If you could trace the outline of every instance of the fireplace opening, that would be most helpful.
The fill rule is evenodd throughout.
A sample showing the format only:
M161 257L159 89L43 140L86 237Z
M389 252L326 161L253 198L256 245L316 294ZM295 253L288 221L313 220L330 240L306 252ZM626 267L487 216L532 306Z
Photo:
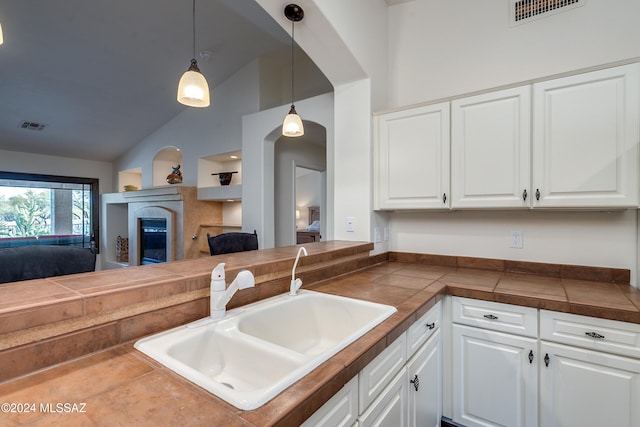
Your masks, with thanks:
M167 261L167 220L163 218L140 218L139 222L140 226L140 242L139 246L140 254L140 265L160 263Z

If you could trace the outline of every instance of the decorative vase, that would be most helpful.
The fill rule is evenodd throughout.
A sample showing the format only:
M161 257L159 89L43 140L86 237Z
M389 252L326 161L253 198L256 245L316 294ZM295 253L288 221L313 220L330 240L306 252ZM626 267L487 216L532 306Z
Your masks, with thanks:
M171 173L167 176L166 181L170 184L175 184L182 183L182 175L180 169L181 165L176 166L178 167L172 167L172 173Z
M220 185L226 186L230 184L232 177L233 173L238 173L238 171L234 171L230 172L227 172L213 173L210 175L218 175Z

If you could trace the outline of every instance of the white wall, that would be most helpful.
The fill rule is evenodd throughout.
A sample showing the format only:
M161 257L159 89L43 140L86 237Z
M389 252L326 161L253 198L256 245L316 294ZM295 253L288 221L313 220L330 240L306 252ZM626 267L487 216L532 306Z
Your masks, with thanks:
M640 27L637 22L640 15L640 2L636 0L590 0L580 7L523 24L510 26L508 14L509 0L492 1L456 0L446 1L414 0L389 7L389 107L398 107L529 80L613 62L640 56Z

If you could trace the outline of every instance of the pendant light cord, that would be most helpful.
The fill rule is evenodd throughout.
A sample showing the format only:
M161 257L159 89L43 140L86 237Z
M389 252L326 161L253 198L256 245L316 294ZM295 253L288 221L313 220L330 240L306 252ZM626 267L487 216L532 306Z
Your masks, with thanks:
M193 54L192 58L195 59L195 52L196 34L196 30L195 25L196 27L195 18L195 0L193 0L192 17L192 26L193 32L192 36L193 44Z
M294 96L294 51L295 29L295 23L293 19L292 22L292 32L291 53L291 70L292 74L291 83L292 101L292 105L293 107L295 97Z

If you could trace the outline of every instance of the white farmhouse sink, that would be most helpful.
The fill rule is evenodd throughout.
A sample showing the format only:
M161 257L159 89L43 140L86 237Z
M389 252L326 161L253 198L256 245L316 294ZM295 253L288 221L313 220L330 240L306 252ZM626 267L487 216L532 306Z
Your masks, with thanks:
M396 311L394 307L380 304L305 290L300 290L297 296L281 295L229 311L224 319L215 321L205 319L139 340L133 346L175 372L244 411L258 408L332 356L380 323Z

